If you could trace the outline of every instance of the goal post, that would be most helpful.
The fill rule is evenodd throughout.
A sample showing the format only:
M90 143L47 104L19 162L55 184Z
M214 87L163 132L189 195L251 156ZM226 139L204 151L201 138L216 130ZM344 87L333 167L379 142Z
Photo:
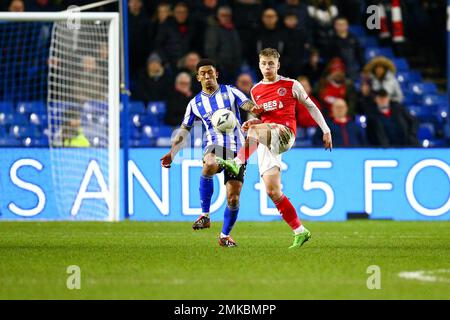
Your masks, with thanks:
M67 220L101 220L118 221L120 208L119 180L121 176L119 167L120 155L120 72L119 13L110 12L106 13L64 11L60 12L30 12L18 13L4 12L0 13L0 23L15 37L20 37L16 42L25 47L30 40L25 28L39 28L36 33L48 40L47 47L43 51L37 52L33 49L25 50L24 65L19 65L8 77L15 77L14 83L22 81L27 75L17 74L21 70L28 70L38 54L49 54L46 58L48 74L46 75L45 88L40 90L41 94L33 94L33 88L27 87L28 96L19 98L9 97L14 105L25 100L31 101L42 100L46 105L48 125L46 133L49 143L52 176L58 219ZM0 35L0 45L8 47L11 36ZM11 89L6 86L3 91L14 90L20 87ZM10 80L6 79L4 83L9 84ZM7 98L0 96L0 101ZM10 62L17 64L21 62Z

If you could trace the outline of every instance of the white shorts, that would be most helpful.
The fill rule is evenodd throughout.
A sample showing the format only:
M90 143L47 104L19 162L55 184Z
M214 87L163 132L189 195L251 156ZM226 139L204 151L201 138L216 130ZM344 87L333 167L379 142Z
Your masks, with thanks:
M282 153L290 149L293 145L295 141L295 137L292 131L286 127L278 124L269 124L271 129L271 141L270 148L262 144L259 144L257 152L258 156L258 163L260 175L263 176L265 172L277 166L281 171L281 165Z

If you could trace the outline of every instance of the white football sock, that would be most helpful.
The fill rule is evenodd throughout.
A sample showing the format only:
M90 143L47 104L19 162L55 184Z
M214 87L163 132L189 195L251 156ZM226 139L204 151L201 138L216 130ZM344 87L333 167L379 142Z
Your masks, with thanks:
M220 238L225 238L229 236L230 235L224 235L221 231Z
M303 225L299 225L301 226L299 227L294 230L294 234L297 235L303 232L304 232L305 229Z

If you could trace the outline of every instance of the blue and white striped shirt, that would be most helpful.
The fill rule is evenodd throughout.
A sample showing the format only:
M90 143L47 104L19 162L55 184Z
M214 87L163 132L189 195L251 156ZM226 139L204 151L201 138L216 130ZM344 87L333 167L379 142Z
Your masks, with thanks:
M201 119L206 130L206 147L210 145L219 145L230 149L235 152L239 150L245 139L241 129L241 121L238 107L239 109L245 102L249 100L244 93L232 86L228 85L219 85L219 88L215 92L210 95L203 92L203 91L196 95L188 104L182 125L188 127L192 127L195 119L197 118ZM226 134L221 132L214 128L211 122L212 115L216 110L225 108L230 110L234 113L238 122L234 131Z

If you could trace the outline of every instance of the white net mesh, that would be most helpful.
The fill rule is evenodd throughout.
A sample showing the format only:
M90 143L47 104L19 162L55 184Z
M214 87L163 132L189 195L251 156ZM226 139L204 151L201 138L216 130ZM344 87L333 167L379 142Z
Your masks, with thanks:
M49 56L48 97L47 105L49 129L49 141L55 192L58 210L67 217L68 210L74 219L105 219L108 213L110 164L110 155L109 150L111 143L108 128L109 119L108 96L108 40L109 21L85 21L81 20L75 29L64 21L55 22L53 25Z

